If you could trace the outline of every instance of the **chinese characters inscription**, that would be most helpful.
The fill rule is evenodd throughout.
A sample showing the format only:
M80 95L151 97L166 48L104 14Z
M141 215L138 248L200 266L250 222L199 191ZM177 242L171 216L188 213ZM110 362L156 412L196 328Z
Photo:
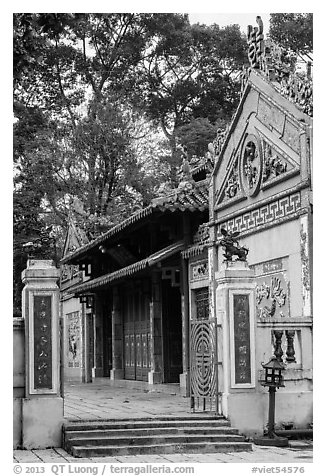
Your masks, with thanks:
M238 294L233 296L234 300L234 333L235 377L235 384L246 384L251 383L251 373L250 350L250 329L249 306L249 295L242 295Z
M51 330L51 308L52 300L51 296L34 296L34 378L34 388L39 389L47 389L52 388L52 353Z

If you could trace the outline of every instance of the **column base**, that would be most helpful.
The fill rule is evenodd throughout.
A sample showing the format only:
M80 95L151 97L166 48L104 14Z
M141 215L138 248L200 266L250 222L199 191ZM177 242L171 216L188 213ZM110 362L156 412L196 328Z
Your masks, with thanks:
M163 382L163 377L161 372L157 372L151 371L148 374L148 383L152 385L153 384L162 384Z
M64 417L64 402L62 397L34 397L29 399L22 399L22 445L24 449L43 449L53 447L62 447L62 428Z
M110 380L120 380L124 379L124 370L122 369L111 369L110 372Z
M93 379L99 377L103 377L103 368L101 368L93 367L92 370L92 377Z
M184 397L189 397L190 395L190 383L188 371L179 375L180 387L180 395Z

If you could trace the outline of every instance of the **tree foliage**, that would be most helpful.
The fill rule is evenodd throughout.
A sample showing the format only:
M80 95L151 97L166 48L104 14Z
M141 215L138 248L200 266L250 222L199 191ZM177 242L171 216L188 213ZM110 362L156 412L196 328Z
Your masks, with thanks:
M238 76L246 59L246 43L244 38L241 34L238 26L234 25L222 29L217 25L207 26L198 24L194 25L184 24L183 28L175 29L171 28L166 36L159 36L148 55L138 67L138 80L134 88L134 99L155 123L160 125L169 142L171 151L171 165L176 168L180 163L181 158L177 148L178 140L182 142L183 133L179 134L180 128L199 118L207 119L208 128L222 117L229 120L239 98L239 87ZM211 133L205 130L203 138Z
M300 55L304 55L312 53L313 49L313 13L274 13L276 14L271 14L269 35L271 39L285 48L291 50Z
M222 29L218 26L190 25L187 15L168 13L160 14L114 13L110 14L70 13L16 13L14 17L14 154L15 176L14 203L14 229L17 263L24 254L20 244L41 234L50 236L52 225L58 229L67 226L70 204L76 199L83 205L85 230L91 238L103 229L130 215L134 210L149 203L162 183L173 183L175 172L181 160L179 144L186 145L189 153L202 155L214 135L216 125L229 119L237 103L239 92L238 75L246 58L246 43L237 26L233 25ZM45 252L42 244L38 251Z

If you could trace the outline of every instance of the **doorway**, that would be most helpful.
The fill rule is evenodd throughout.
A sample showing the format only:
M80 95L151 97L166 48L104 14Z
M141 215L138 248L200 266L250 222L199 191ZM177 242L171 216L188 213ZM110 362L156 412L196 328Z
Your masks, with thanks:
M163 339L164 383L179 383L179 376L182 372L182 327L181 304L180 286L172 285L172 281L168 279L162 279L162 312L163 334Z

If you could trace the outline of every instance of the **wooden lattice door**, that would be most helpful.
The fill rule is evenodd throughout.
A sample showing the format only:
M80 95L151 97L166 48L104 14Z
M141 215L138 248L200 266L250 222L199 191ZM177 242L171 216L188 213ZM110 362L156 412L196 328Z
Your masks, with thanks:
M150 355L150 332L149 309L149 297L139 289L133 289L125 296L124 309L124 358L125 378L127 379L147 381L151 364Z

